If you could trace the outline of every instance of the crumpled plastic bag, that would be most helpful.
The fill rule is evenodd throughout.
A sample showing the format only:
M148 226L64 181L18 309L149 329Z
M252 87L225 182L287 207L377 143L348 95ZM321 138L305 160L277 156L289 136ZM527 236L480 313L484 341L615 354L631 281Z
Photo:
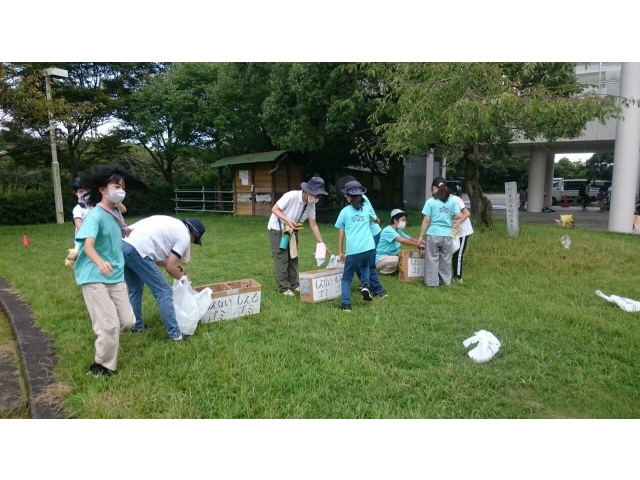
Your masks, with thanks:
M316 246L315 259L316 257L317 266L319 267L324 263L326 256L326 245L323 243L318 243Z
M490 360L496 354L497 354L501 346L500 341L490 332L483 330L474 333L474 336L463 341L463 345L465 348L472 344L477 343L478 345L468 352L468 356L477 363L484 363Z
M335 255L331 255L330 258L329 263L328 263L326 268L328 269L333 268L338 268L339 266L339 261L337 256Z
M571 227L575 227L576 226L574 220L573 222L573 217L570 213L566 215L560 215L560 219L559 222L560 226L567 227L567 226Z
M211 298L212 290L207 287L197 293L191 286L191 283L185 275L179 280L174 279L173 288L173 301L178 325L182 334L187 335L193 335L198 323L204 316L208 310L211 303Z
M640 312L640 302L630 299L614 295L606 296L600 291L596 289L595 294L608 301L614 303L627 312Z
M569 249L571 244L571 238L566 234L561 237L561 243L565 249Z

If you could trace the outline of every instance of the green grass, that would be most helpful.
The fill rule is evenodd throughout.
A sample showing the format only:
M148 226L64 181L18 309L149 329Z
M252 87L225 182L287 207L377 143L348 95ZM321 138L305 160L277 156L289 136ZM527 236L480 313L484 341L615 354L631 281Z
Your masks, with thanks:
M152 297L146 290L143 308L148 329L142 334L124 334L121 338L118 374L108 380L84 375L93 358L95 339L79 287L63 261L72 238L72 224L1 228L0 235L0 274L9 280L34 309L39 325L53 336L59 361L55 371L67 416L83 418L636 418L640 416L640 357L636 354L640 335L640 318L596 297L595 290L640 300L636 276L637 236L546 226L521 225L521 237L507 238L505 222L497 221L495 230L475 233L469 241L463 284L428 290L421 282L399 283L396 276L381 278L391 297L365 304L353 287L353 313L340 312L338 299L313 305L277 294L267 236L266 219L200 216L207 229L202 248L194 246L188 270L195 285L250 278L262 284L261 314L199 326L189 341L175 344L169 340ZM470 361L461 342L479 329L491 330L503 344L498 356L481 366ZM315 269L315 241L306 225L300 240L300 271ZM337 231L331 224L319 225L330 250L336 250ZM416 237L422 216L412 211L407 232ZM570 251L563 248L559 238L567 232L573 240ZM21 246L23 234L29 235L30 247Z

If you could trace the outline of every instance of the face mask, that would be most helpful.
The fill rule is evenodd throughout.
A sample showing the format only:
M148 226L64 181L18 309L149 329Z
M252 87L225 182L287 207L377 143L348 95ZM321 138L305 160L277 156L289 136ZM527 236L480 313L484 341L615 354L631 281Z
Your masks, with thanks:
M85 194L79 194L78 196L77 194L78 202L83 203L85 203Z
M399 222L398 225L398 229L402 230L403 229L406 227L406 221L404 222Z
M308 204L312 204L313 205L318 203L319 202L319 198L309 197L308 202Z
M125 198L126 194L127 193L123 190L117 190L107 189L108 193L105 196L111 201L115 204L119 204L122 203Z

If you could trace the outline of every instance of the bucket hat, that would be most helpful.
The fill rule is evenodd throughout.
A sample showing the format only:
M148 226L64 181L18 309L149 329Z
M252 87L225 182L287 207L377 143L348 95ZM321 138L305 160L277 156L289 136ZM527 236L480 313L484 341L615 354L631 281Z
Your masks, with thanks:
M302 190L309 194L314 196L321 195L328 195L324 188L325 188L325 183L323 179L319 177L313 177L307 182L302 182L301 185Z

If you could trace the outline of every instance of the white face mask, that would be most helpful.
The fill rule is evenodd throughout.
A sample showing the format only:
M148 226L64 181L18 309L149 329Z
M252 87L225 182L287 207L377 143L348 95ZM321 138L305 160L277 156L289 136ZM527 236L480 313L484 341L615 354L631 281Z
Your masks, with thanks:
M116 190L108 189L107 192L108 192L105 196L111 201L115 204L119 204L123 202L125 198L126 194L125 190L119 189L121 190Z
M402 221L398 223L398 229L402 230L403 229L406 227L406 221Z
M86 194L78 194L77 196L78 200L80 203L84 203L86 202L85 197Z
M308 204L312 204L313 205L318 203L320 198L316 197L309 196L308 199Z

